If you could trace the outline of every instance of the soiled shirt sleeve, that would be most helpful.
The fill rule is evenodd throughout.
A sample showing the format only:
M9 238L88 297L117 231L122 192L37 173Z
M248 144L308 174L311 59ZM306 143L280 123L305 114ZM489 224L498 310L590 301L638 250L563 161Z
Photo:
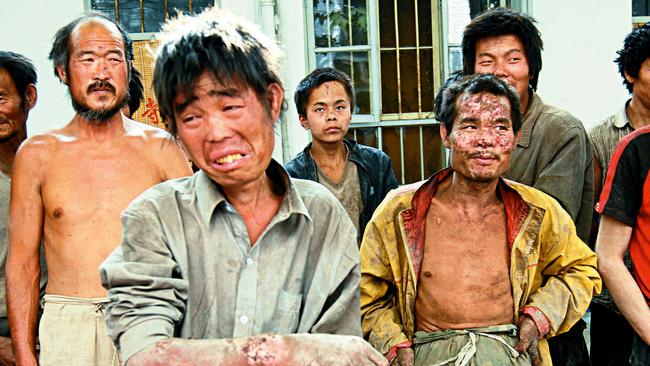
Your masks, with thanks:
M586 134L576 126L562 131L557 131L552 142L547 142L552 146L558 147L553 156L548 156L548 163L539 174L533 186L555 198L569 214L574 222L578 217L582 204L583 190L588 162L592 159L591 155L587 156L587 153L591 154L591 148L588 144Z
M100 276L103 286L107 289L111 302L108 306L106 316L109 335L113 340L120 354L121 359L125 362L135 353L161 340L173 337L175 326L180 322L185 311L188 287L187 281L181 278L180 270L167 244L165 235L159 218L153 207L142 204L126 210L122 216L123 240L121 244L104 262L100 267Z
M385 231L379 228L377 223L374 219L368 225L361 248L362 267L361 288L361 305L363 337L375 348L385 355L391 361L396 356L397 348L411 345L404 329L399 310L393 270L384 239L392 240L381 235ZM380 211L376 216L375 220L386 214Z
M597 256L576 235L575 227L571 219L557 203L553 202L546 209L540 230L539 242L541 243L539 251L539 263L534 267L536 272L531 272L543 285L532 292L526 305L538 308L546 317L550 323L550 329L548 333L551 337L569 330L586 312L593 295L599 293L602 287L602 282L597 270Z
M360 272L360 262L355 230L349 223L337 230L333 228L333 235L330 239L341 243L341 248L344 252L339 259L328 271L331 275L327 287L330 293L326 300L318 319L311 329L309 333L322 333L361 336L359 288ZM348 219L346 215L341 217Z

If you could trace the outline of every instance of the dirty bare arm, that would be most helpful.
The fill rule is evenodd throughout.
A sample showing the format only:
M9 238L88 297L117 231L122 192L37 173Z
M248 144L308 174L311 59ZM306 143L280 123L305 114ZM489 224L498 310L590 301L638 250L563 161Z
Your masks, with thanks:
M159 149L157 152L159 165L159 169L161 172L162 181L192 175L193 173L188 159L179 141L165 134L166 138L156 144L155 148Z
M44 208L40 190L41 174L41 168L45 163L42 158L42 147L30 145L29 140L21 147L17 154L13 170L11 199L9 221L9 250L6 268L7 296L7 303L9 323L12 335L12 342L17 361L21 365L36 365L36 330L39 302L40 256L40 246L43 224Z
M622 313L646 344L650 344L650 310L641 291L626 267L623 259L632 234L633 228L618 220L606 215L602 215L596 245L599 271L605 281L607 287Z
M159 341L155 344L134 354L127 362L126 366L179 365L190 365L199 364L244 366L252 364L281 365L291 366L296 365L387 365L387 360L360 337L323 334L293 334L291 335L260 335L234 339L202 340L171 339Z

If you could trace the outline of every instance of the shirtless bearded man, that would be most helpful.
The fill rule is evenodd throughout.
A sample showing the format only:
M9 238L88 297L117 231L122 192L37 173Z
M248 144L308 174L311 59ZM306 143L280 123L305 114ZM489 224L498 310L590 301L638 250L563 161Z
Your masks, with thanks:
M573 221L557 202L539 190L499 178L507 169L521 123L518 98L514 90L493 75L477 75L452 85L445 91L442 104L440 133L446 147L451 150L451 167L433 175L430 179L392 191L377 210L366 230L361 248L362 264L361 295L363 336L395 365L459 364L464 365L525 365L533 363L551 364L545 338L568 330L585 312L593 293L601 288L594 254L577 236Z
M110 18L94 13L77 19L57 31L50 54L57 77L67 85L76 114L70 122L62 128L29 138L19 149L14 166L10 213L10 250L7 268L9 322L18 363L22 365L36 365L36 324L39 301L39 245L43 237L49 276L44 303L44 313L39 329L41 365L104 365L118 362L112 345L106 334L102 311L107 295L99 280L98 266L121 241L120 213L132 199L149 187L165 180L191 174L189 165L182 151L166 132L127 119L119 112L128 99L129 71L133 53L128 36Z

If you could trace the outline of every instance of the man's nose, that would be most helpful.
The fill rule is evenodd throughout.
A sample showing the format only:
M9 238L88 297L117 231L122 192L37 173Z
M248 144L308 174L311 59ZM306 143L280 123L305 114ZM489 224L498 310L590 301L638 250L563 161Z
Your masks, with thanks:
M493 146L495 137L493 131L492 131L488 129L481 129L477 138L477 144L480 146Z
M100 58L95 63L94 78L100 80L107 80L109 77L108 63L104 60Z
M497 61L495 63L493 74L494 72L494 75L500 78L505 78L509 75L508 74L505 62Z
M329 109L327 112L327 121L337 120L336 119L335 109Z
M211 113L208 118L208 122L207 126L206 137L207 140L213 142L219 142L224 140L232 136L233 132L229 127L227 122L223 119L216 113Z

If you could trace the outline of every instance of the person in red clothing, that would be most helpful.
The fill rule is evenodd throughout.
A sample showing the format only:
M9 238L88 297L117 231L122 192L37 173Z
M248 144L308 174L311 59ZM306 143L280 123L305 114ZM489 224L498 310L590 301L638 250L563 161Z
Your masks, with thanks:
M601 196L595 210L602 215L596 245L599 261L599 270L617 305L636 332L632 346L630 365L650 365L650 177L650 125L635 131L620 141L612 157ZM629 248L634 268L634 278L626 268L623 260L625 251Z

